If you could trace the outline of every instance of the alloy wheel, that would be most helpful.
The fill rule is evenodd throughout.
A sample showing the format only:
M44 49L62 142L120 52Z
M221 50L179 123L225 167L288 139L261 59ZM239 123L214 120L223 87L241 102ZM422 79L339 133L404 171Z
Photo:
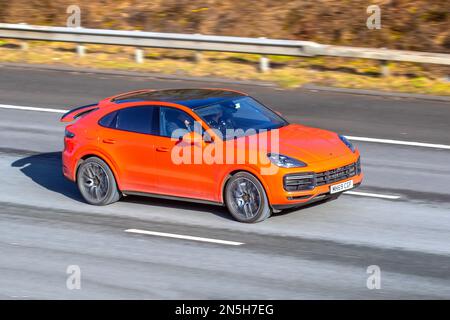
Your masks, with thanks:
M255 184L249 179L245 177L241 177L231 182L230 190L232 195L232 202L231 204L237 213L245 220L251 219L257 215L261 205L261 196L260 192Z

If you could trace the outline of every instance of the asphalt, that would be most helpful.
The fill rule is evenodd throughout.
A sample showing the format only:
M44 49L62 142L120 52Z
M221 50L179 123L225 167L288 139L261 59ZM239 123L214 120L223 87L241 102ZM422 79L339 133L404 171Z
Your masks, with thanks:
M75 186L63 178L60 173L63 126L58 122L59 114L40 112L0 109L0 299L97 299L101 298L122 299L349 299L450 299L450 150L356 142L361 151L365 181L358 191L399 196L396 200L344 195L337 200L275 215L266 221L255 225L242 224L230 219L225 209L213 206L137 197L129 197L108 207L93 207L83 202ZM98 74L0 67L0 104L68 109L72 106L90 103L119 92L144 88L227 87L245 91L284 114L290 120L355 136L445 144L450 144L450 103L441 101L308 90L282 90L272 87L241 83L237 85L210 82ZM242 242L241 247L126 233L129 228ZM81 290L68 290L66 269L69 265L78 265L81 270ZM378 265L381 271L381 289L369 290L366 285L369 265Z

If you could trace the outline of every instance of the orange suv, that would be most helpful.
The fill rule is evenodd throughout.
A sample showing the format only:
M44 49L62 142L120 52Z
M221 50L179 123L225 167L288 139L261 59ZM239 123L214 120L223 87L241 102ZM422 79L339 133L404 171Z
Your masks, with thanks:
M221 89L170 89L166 90L142 90L110 97L95 104L84 106L71 110L61 117L62 122L72 122L66 126L62 159L64 176L77 183L80 193L87 202L94 205L105 205L118 201L123 195L145 195L226 206L233 217L239 221L249 223L261 221L269 217L271 213L321 200L335 199L344 191L357 187L362 180L359 152L345 137L329 131L290 123L281 116L245 93Z

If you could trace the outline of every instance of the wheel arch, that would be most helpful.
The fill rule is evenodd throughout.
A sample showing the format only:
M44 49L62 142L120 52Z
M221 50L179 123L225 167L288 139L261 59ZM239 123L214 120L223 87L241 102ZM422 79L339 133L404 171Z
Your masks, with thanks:
M75 169L75 181L77 181L78 170L81 164L86 160L92 157L95 157L100 159L106 163L112 172L118 188L121 190L121 184L118 173L116 167L111 159L110 159L105 155L101 153L93 151L90 151L85 153L81 156L77 162Z
M225 176L222 180L220 192L220 197L219 201L225 204L225 189L227 184L232 176L240 172L245 172L254 176L261 184L265 192L270 206L270 198L271 200L270 194L270 190L264 179L262 179L260 174L256 173L258 171L251 168L246 167L244 168L237 168L227 173Z

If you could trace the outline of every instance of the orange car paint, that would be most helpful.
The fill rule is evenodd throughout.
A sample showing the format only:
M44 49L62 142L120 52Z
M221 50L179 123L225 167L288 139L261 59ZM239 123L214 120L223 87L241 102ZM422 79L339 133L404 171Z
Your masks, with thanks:
M170 160L171 150L177 142L168 137L124 131L103 127L98 124L99 119L116 110L133 106L163 106L181 109L201 123L204 130L210 129L191 108L179 104L162 101L150 101L115 103L113 98L130 94L126 93L102 100L95 106L90 106L86 109L98 109L69 125L65 128L76 135L74 139L65 137L65 148L62 155L64 176L75 182L77 169L82 160L90 156L96 156L104 160L110 167L116 179L119 190L125 193L135 193L156 194L202 200L223 204L223 189L227 179L235 172L246 171L257 177L262 184L272 206L294 205L308 202L316 196L329 192L329 184L315 187L311 190L289 192L283 189L283 176L290 173L321 172L337 168L356 162L360 155L358 149L353 153L342 143L326 142L337 135L335 133L297 124L290 124L279 129L280 143L280 152L308 163L308 167L298 168L280 168L275 175L262 175L260 168L265 165L261 163L227 164L186 164L176 165ZM355 186L361 183L364 175L362 173L351 177ZM76 115L71 113L62 118L62 122L73 121ZM238 149L238 140L246 137L235 139L235 144L226 144L226 148ZM207 144L188 146L192 148L206 148ZM292 197L302 197L292 201ZM214 139L220 139L217 135Z

